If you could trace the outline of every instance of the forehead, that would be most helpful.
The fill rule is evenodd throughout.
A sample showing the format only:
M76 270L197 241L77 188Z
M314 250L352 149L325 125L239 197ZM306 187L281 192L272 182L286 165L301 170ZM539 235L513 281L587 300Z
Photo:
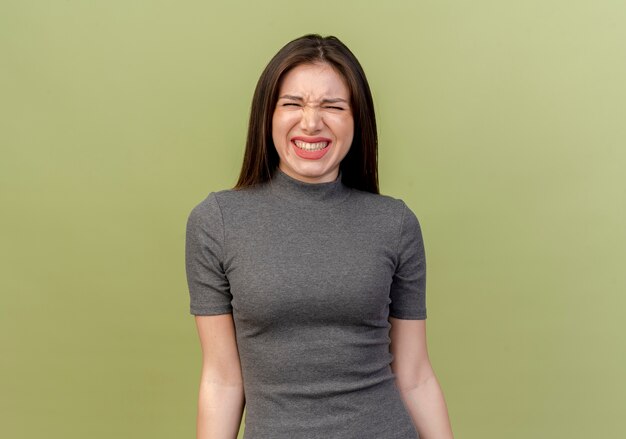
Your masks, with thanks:
M312 64L302 64L295 67L290 70L285 74L280 83L279 94L287 93L299 95L303 97L315 98L320 97L340 97L348 99L350 93L346 82L342 75L335 70L331 65L324 63L316 63Z

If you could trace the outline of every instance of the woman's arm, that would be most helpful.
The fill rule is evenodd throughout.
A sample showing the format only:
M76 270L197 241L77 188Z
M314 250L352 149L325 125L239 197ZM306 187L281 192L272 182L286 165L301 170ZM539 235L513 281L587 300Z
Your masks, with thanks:
M197 425L197 439L236 439L242 418L245 400L242 377L232 313L208 316L196 316L196 323L201 344L203 361L199 391Z
M391 366L396 378L396 384L401 393L404 402L415 424L421 439L446 439L453 438L453 436L446 405L442 391L429 360L426 343L425 320L407 320L390 317L389 320L391 324L390 335L391 341L390 350L394 357Z

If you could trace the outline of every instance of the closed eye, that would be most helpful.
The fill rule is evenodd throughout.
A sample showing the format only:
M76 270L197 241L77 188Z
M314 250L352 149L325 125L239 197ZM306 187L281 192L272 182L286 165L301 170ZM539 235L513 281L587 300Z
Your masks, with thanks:
M342 110L343 112L344 108L343 107L331 106L326 106L328 107L324 107L326 108L338 110Z
M298 107L301 105L297 103L285 103L281 106L294 106Z

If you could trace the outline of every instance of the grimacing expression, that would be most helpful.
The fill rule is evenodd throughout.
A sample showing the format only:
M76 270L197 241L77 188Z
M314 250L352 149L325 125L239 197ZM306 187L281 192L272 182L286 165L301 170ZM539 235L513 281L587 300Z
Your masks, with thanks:
M347 154L352 143L354 132L354 122L352 110L350 106L350 92L343 77L329 64L319 62L310 64L301 64L288 71L282 79L272 120L272 138L279 157L279 168L288 175L296 179L311 183L320 183L334 181L337 177L341 161Z

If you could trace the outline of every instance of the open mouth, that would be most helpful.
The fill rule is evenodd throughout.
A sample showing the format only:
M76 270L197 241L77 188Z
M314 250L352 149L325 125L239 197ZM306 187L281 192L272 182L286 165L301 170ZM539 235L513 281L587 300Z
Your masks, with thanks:
M325 148L329 145L329 142L325 141L313 143L310 143L299 140L294 140L294 142L297 147L306 151L317 151L321 150Z
M318 160L325 156L328 151L331 150L331 146L332 142L331 139L322 137L313 138L309 138L305 140L301 137L291 138L291 143L296 155L302 159L311 160Z

